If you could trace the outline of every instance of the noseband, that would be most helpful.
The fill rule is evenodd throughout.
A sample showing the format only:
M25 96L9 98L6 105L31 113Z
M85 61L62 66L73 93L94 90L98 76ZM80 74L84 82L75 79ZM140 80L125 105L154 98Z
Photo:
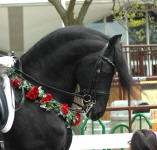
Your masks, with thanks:
M92 108L95 103L96 105L96 95L110 95L110 93L106 93L106 92L99 90L94 89L96 88L96 80L98 76L101 72L104 72L101 69L101 62L106 62L110 64L113 68L115 68L115 64L107 57L104 56L104 54L108 46L108 42L102 50L101 53L98 58L94 67L94 68L91 80L89 84L88 89L83 89L81 92L82 96L83 94L84 111L87 115L89 113Z

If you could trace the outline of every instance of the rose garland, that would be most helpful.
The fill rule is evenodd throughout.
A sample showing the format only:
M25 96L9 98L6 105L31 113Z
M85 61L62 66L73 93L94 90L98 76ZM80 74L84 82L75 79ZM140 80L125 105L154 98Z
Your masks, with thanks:
M78 125L80 122L80 113L69 110L68 105L69 104L61 104L56 101L51 97L53 96L49 93L45 93L41 86L34 86L29 82L25 80L23 80L16 74L15 73L13 68L11 68L9 72L8 70L8 74L11 78L11 81L12 87L17 88L15 89L21 90L22 88L23 87L25 91L27 99L35 102L40 104L40 107L46 110L46 111L50 111L53 110L55 112L64 119L67 126L69 128L73 125Z

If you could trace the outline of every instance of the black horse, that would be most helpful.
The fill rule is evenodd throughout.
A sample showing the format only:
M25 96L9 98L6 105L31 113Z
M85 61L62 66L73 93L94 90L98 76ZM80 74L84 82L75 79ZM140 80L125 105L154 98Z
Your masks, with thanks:
M42 86L44 90L52 94L53 98L62 104L67 104L70 108L74 100L74 92L78 83L80 86L80 94L78 94L84 101L84 109L87 114L92 120L96 120L103 116L107 103L109 97L111 84L115 70L118 72L121 84L125 90L131 91L130 90L132 79L128 71L127 65L120 49L120 43L121 35L116 35L110 38L97 31L83 27L77 26L69 26L71 27L62 28L51 33L38 42L16 62L15 67L26 80L30 81L33 85ZM41 109L38 104L36 104L29 100L25 100L21 108L16 111L13 125L10 131L4 134L5 144L6 150L68 150L70 146L72 138L72 130L66 126L64 119L62 117L58 117L58 114L53 110L45 112L45 110ZM20 99L20 95L15 98Z

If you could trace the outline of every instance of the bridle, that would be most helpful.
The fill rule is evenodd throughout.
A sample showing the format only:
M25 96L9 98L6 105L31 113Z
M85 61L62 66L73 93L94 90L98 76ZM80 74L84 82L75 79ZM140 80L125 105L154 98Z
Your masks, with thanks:
M40 82L34 78L30 75L22 71L22 66L20 58L19 61L19 68L21 69L14 68L17 74L20 74L21 78L27 78L31 80L39 85L44 87L55 91L64 94L72 96L75 96L80 98L84 100L83 101L84 105L83 106L75 102L72 102L83 108L83 113L84 113L88 114L92 108L93 106L96 102L95 97L96 99L96 95L108 95L111 93L107 93L105 92L100 90L96 90L95 88L96 84L96 80L98 75L101 71L101 63L105 61L110 64L113 68L115 68L115 64L107 57L104 56L104 54L108 46L108 43L107 43L102 50L100 55L99 55L93 70L93 74L92 75L91 80L88 86L88 89L84 89L82 90L78 93L73 93L57 88L53 86L50 86L41 82Z
M110 93L109 92L105 92L100 90L97 90L95 89L96 85L96 80L98 76L101 72L104 72L101 70L101 66L102 62L106 62L105 61L110 64L114 69L115 67L115 65L108 57L104 56L104 54L108 46L108 43L107 43L102 50L100 55L99 55L95 65L93 69L93 72L87 89L83 89L81 92L82 96L83 94L84 111L87 115L88 114L92 108L95 103L96 105L96 96L99 95L110 95Z

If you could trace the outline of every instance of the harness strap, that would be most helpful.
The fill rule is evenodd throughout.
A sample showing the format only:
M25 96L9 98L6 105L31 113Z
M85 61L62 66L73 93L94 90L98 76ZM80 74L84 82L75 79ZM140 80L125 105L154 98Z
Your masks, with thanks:
M52 86L47 85L41 82L40 82L28 74L23 72L23 71L20 70L14 67L14 68L16 72L21 74L26 77L29 78L36 83L49 89L56 90L54 91L60 92L67 95L76 96L82 98L83 98L83 96L77 93L71 93L67 91L60 89L57 88ZM23 78L22 76L21 78Z
M98 90L96 90L96 95L110 95L110 93Z

